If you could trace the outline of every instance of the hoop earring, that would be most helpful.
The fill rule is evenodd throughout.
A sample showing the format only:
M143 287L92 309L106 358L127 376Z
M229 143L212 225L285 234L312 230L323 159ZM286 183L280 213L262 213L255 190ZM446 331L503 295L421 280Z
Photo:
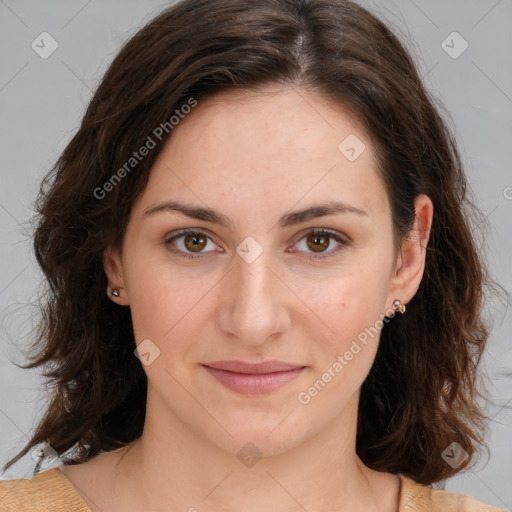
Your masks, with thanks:
M111 295L115 297L119 297L120 296L119 289L115 288L112 288L110 294L111 292Z
M395 311L399 311L400 313L404 314L406 310L406 308L405 304L402 304L400 300L399 301L398 299L393 302L393 306L395 307Z

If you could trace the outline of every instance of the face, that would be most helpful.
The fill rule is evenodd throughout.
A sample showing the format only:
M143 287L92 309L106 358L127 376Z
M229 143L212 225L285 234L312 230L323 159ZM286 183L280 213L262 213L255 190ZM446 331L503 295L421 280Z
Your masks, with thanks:
M202 101L180 122L152 168L147 188L134 204L124 238L121 256L111 248L105 256L105 267L110 283L122 289L116 303L130 305L137 345L143 342L149 386L147 414L176 431L193 433L232 453L250 441L266 454L278 453L304 442L349 417L349 404L354 403L375 357L383 317L390 314L394 298L406 303L413 295L422 275L422 259L418 252L400 254L394 247L389 203L369 138L344 108L307 91L273 87L257 92L223 92ZM273 368L211 369L219 361L255 363L274 361L288 363L292 369L268 375ZM312 209L332 203L344 204L329 212ZM176 204L187 205L189 216L175 208ZM192 213L194 208L215 211L200 215Z

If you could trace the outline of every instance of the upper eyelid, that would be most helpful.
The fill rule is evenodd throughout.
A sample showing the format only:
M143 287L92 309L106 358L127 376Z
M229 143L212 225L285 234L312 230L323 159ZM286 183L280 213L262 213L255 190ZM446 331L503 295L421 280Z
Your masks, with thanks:
M167 234L164 238L166 243L171 240L177 238L190 234L203 234L207 236L210 240L216 243L214 239L215 235L207 229L201 228L185 228L181 229L175 230Z

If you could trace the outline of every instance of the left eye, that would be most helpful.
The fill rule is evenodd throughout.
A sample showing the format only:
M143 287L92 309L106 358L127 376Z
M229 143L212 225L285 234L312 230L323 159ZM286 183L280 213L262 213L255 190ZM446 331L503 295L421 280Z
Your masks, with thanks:
M349 243L336 232L324 229L313 229L300 238L295 245L300 246L302 242L304 253L309 249L314 252L307 259L319 259L327 257L342 250ZM164 245L168 247L171 252L183 257L194 259L201 258L193 253L200 254L213 251L205 251L209 242L213 247L214 252L216 245L207 234L197 230L187 229L181 231L164 241ZM338 244L333 250L325 250L330 247L333 240ZM294 249L290 252L302 252Z
M315 229L308 232L308 233L299 240L298 245L305 239L304 246L310 249L315 253L320 255L311 254L307 259L319 259L329 257L333 254L337 253L345 247L349 243L336 232L324 229ZM326 249L329 248L333 239L338 245L332 250L327 251Z

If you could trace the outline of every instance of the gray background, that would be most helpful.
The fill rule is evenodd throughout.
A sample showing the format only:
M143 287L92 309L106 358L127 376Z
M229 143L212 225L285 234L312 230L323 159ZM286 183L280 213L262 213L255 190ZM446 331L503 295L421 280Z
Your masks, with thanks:
M31 252L27 221L41 180L77 129L85 107L106 68L122 43L166 5L162 2L125 0L21 1L0 1L0 40L1 56L0 79L1 144L0 187L0 464L4 463L24 445L46 403L42 380L35 370L19 370L11 361L24 362L23 354L16 349L25 346L37 319L37 308L32 305L41 275ZM433 0L421 2L417 0L374 1L360 2L391 24L411 51L431 93L443 103L451 115L471 187L477 203L487 218L485 248L491 270L496 279L510 292L512 287L512 272L510 263L512 211L512 176L509 151L512 140L512 0ZM488 388L494 403L490 408L490 457L487 463L485 456L475 470L466 472L448 481L446 489L467 494L496 506L512 509L512 390L511 381L512 353L510 341L511 311L501 302L491 299L487 305L494 324L484 364L489 380ZM58 42L58 49L49 57L43 60L30 45L44 30ZM7 479L31 476L34 463L29 455L0 477ZM445 39L456 30L469 45L466 51L456 58L465 43L458 36Z

